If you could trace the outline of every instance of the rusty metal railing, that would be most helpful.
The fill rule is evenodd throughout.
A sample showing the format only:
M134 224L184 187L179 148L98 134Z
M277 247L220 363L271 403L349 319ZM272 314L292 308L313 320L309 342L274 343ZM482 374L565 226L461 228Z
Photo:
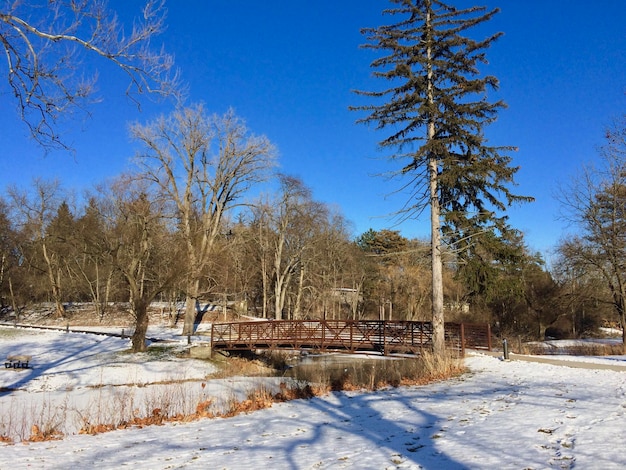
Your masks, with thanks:
M245 322L217 323L212 325L211 336L212 348L216 350L294 349L310 349L320 351L340 351L344 352L375 351L383 354L402 353L410 353L417 354L432 347L432 326L431 322L408 321L378 321L374 320L354 321L322 320L270 320ZM445 323L446 345L464 355L466 348L491 350L491 336L489 325L482 325L462 323Z

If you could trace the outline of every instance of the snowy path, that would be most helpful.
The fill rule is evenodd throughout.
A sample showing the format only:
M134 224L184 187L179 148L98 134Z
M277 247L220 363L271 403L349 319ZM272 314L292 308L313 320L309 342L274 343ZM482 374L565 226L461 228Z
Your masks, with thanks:
M154 469L182 468L191 469L337 469L341 468L364 469L538 469L555 468L612 469L625 468L624 433L626 426L626 372L591 370L521 362L503 362L491 357L480 356L467 359L472 372L457 380L422 387L393 389L371 393L339 393L307 401L297 401L274 405L271 409L227 419L204 420L192 423L120 431L94 436L71 436L62 441L14 445L0 453L0 468L30 468L63 469L75 467Z

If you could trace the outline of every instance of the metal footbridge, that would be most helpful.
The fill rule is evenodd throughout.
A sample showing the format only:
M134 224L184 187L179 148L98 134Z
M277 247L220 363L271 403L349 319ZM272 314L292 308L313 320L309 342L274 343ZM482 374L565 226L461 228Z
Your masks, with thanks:
M213 350L234 351L269 349L311 350L317 352L335 351L348 353L363 352L376 352L384 355L401 353L416 354L432 349L433 328L431 322L413 321L372 320L350 321L328 320L267 320L261 321L214 323L211 330L211 346ZM467 348L476 349L491 350L491 333L489 324L445 323L445 338L447 347L458 352L462 356Z

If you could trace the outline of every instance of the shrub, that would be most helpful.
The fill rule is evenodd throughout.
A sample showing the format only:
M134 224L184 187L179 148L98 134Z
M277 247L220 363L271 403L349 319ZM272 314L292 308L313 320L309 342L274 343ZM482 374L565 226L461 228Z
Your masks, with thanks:
M356 359L338 364L328 364L322 362L295 367L291 370L290 374L296 381L310 384L314 387L333 391L350 390L375 390L385 387L396 387L402 385L418 385L455 376L465 371L461 361L457 358L450 356L439 358L429 353L420 356L404 358Z

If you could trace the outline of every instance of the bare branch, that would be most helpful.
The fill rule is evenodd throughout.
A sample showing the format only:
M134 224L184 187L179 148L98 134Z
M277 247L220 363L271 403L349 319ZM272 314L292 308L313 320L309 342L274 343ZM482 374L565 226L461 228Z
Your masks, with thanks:
M5 6L6 11L0 11L0 43L5 51L7 84L16 100L18 113L29 129L31 136L45 149L68 147L56 130L58 121L76 110L86 111L86 106L97 100L93 97L97 74L87 78L77 72L85 68L81 60L83 56L99 58L124 72L130 81L125 93L139 106L137 94L150 93L160 96L178 96L180 91L177 74L173 69L173 58L162 49L154 50L150 41L164 30L165 11L164 0L149 0L143 9L141 19L134 22L130 35L126 35L116 15L109 10L105 0L79 1L52 0L40 5L34 0L30 2L15 2Z

